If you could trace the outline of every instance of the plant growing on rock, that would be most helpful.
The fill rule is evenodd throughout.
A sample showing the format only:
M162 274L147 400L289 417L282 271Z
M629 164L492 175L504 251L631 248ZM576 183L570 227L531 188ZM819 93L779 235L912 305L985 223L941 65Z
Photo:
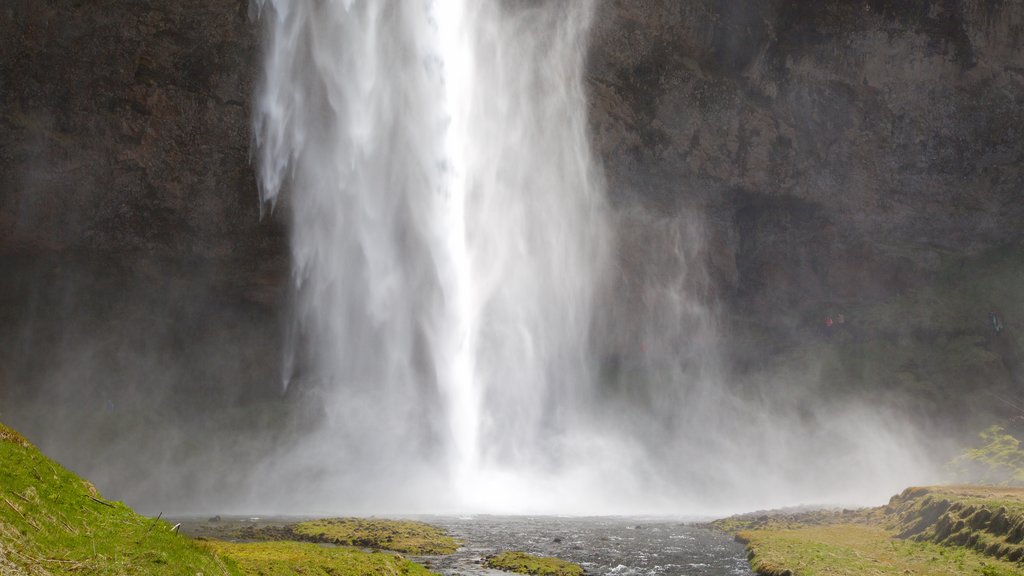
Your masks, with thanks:
M961 481L1000 485L1024 485L1024 453L1017 438L1007 432L1001 426L993 425L979 434L982 446L966 449L963 453L952 460L947 465L957 480Z

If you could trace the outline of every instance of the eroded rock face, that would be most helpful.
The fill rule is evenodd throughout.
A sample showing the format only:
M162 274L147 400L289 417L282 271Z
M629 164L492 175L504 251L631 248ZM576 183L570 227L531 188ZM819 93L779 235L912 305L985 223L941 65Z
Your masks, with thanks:
M17 1L0 4L0 417L19 427L71 467L96 474L96 481L133 497L118 477L135 477L160 499L159 479L176 465L152 460L153 455L181 442L175 428L216 435L207 425L215 419L231 419L231 406L251 406L280 397L280 321L288 270L286 237L274 219L260 218L255 181L249 161L250 109L259 54L257 26L249 20L247 1L103 2ZM97 461L114 462L105 473Z
M685 209L706 212L708 222L731 232L736 275L718 275L743 303L765 306L829 299L871 297L898 289L937 266L941 254L984 249L1020 237L1021 204L1024 113L1024 9L1017 3L996 1L846 2L746 2L742 0L601 2L594 36L591 81L595 140L606 163L616 197L636 200L658 211Z
M903 287L949 252L980 250L1018 237L1024 205L1021 201L1024 116L1024 7L996 0L758 2L711 0L693 2L604 0L597 5L589 78L595 143L609 172L611 199L618 205L637 203L658 217L696 211L709 225L708 260L718 283L741 303L780 304L818 299L872 296ZM246 1L194 0L169 4L144 1L103 7L91 3L11 2L1 9L0 122L0 244L1 248L143 252L252 265L274 259L273 268L239 281L253 283L253 297L274 300L264 289L286 274L284 236L274 218L261 220L250 157L250 109L259 54L259 32Z
M0 79L4 133L0 141L0 172L4 178L0 203L0 239L5 247L27 245L61 249L140 250L210 258L222 257L246 243L260 243L269 233L260 224L254 177L248 161L250 104L256 70L257 28L248 19L247 1L136 2L108 4L52 2L9 2L1 9Z

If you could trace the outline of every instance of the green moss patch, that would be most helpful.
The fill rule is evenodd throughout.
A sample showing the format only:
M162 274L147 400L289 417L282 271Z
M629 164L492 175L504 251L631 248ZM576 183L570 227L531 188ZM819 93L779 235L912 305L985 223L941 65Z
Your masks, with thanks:
M336 518L302 522L291 528L296 534L322 542L344 545L389 550L418 555L441 555L454 553L461 543L442 529L420 522L355 518Z
M167 522L138 515L122 503L103 500L93 486L44 456L21 436L9 428L0 424L0 574L170 575L175 574L236 575L241 573L231 561L219 559L214 553L188 538L173 532Z
M212 540L202 543L213 552L234 562L247 574L266 576L332 576L347 575L370 576L430 576L434 574L423 567L394 554L384 553L370 553L350 548L332 548L310 543L285 542L232 543Z
M517 551L511 551L489 556L485 559L485 565L490 568L516 573L543 576L580 576L584 573L582 567L575 563L551 557L540 557Z

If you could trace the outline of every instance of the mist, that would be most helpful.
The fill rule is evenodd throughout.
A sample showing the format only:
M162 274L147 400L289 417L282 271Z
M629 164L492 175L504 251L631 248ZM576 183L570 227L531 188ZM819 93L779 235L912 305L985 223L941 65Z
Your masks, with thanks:
M1018 396L1013 355L995 353L984 320L990 309L1013 319L1013 290L977 296L945 278L1004 246L1017 250L1011 202L953 201L937 218L938 201L893 193L891 206L878 199L899 185L840 170L873 165L866 116L876 112L855 98L906 97L852 71L850 87L812 90L818 75L786 77L772 57L791 46L757 27L818 21L810 14L754 9L741 15L730 1L691 10L666 9L665 23L634 8L596 1L254 1L241 18L251 27L251 60L216 65L249 70L247 80L210 76L212 96L191 105L165 104L176 95L142 57L134 91L150 90L120 113L138 154L157 154L129 170L112 161L107 173L143 174L125 184L77 182L92 194L62 207L52 173L73 172L71 146L51 132L74 120L24 113L16 190L0 197L0 417L109 495L153 514L494 514L709 516L797 505L878 505L908 486L947 481L944 464L963 447L964 437L1016 413L997 398ZM194 193L176 177L188 164L170 151L147 152L163 112L190 127L237 114L231 135L242 140L244 180L197 186ZM910 157L933 161L930 150L905 151L913 129L904 116L879 121L894 149ZM966 176L913 166L921 189L954 195L926 178L965 182ZM170 131L184 141L177 146L215 157L216 141L199 146L193 128ZM944 378L994 394L963 404ZM1010 189L1014 178L988 172L972 190ZM950 366L914 354L968 350ZM950 97L949 116L969 117L970 103ZM242 190L232 202L211 200L219 189ZM803 73L819 55L807 56L785 74ZM175 202L154 200L166 180Z
M706 273L701 215L683 209L677 218L661 218L637 207L608 205L602 170L589 148L584 72L591 3L444 3L409 6L370 3L311 5L273 2L260 5L269 38L255 127L263 202L288 213L294 267L295 317L282 387L303 386L324 408L324 424L272 457L258 476L267 479L266 503L292 487L284 509L329 506L433 512L572 513L698 513L810 502L848 503L878 501L932 473L922 436L877 401L830 403L815 396L815 365L741 382L725 368L729 345L719 332L715 294Z

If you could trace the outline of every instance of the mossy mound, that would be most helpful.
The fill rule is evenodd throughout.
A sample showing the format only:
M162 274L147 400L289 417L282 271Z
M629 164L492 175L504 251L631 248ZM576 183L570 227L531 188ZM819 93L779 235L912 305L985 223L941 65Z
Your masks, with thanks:
M232 561L223 559L185 536L173 532L167 522L139 515L123 504L102 499L93 486L44 456L18 433L0 424L0 574L44 576L63 574L116 575L147 575L176 574L234 575L243 574Z
M394 551L417 555L444 555L454 553L461 543L444 530L421 522L357 518L334 518L299 523L292 527L295 534L321 542Z
M889 527L898 533L896 537L969 548L985 555L1014 562L1024 562L1024 488L965 486L908 489L891 500L888 508L892 521Z
M711 526L729 531L747 545L752 569L766 576L790 576L796 574L828 574L832 575L875 574L966 575L999 576L1024 573L1024 489L971 486L910 487L883 507L859 510L780 513L741 516L713 522Z
M235 562L245 574L265 576L334 576L347 575L370 576L435 576L429 570L395 554L381 553L369 553L350 548L330 548L310 543L279 541L274 542L234 543L219 541L206 541L205 545L212 551Z
M953 548L934 544L893 539L891 532L877 526L839 524L777 530L757 530L738 533L737 539L747 544L752 569L762 576L806 576L819 575L840 576L881 575L956 576L1009 576L1022 574L1020 567L1012 563L993 560L963 548Z
M580 565L556 558L535 556L523 552L511 551L485 557L485 565L490 568L511 572L539 576L581 576L584 572Z

